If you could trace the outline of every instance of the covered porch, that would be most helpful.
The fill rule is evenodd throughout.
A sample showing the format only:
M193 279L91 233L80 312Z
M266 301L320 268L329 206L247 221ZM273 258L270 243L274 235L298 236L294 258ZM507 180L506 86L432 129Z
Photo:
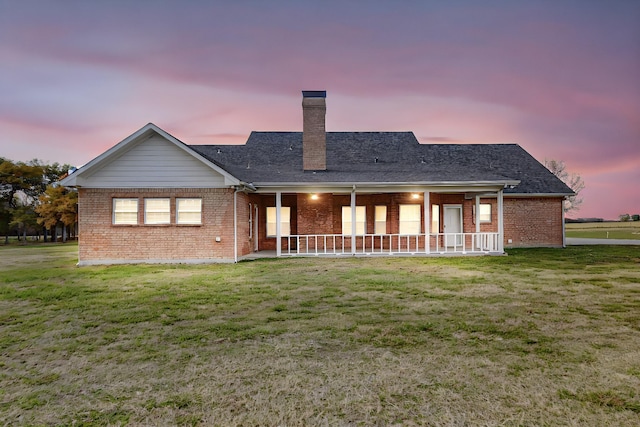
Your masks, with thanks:
M253 237L253 252L269 253L278 257L293 256L366 256L503 254L504 226L503 197L503 185L494 186L479 185L462 187L430 188L411 186L405 188L359 187L353 184L347 193L344 188L303 188L293 192L289 189L278 189L272 193L253 194L251 198L250 219Z

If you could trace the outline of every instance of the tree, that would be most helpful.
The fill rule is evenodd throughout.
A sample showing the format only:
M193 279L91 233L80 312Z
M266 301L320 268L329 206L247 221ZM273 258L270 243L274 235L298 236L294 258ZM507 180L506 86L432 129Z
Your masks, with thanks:
M14 215L14 210L21 204L29 204L35 201L42 190L42 186L44 170L42 166L37 164L28 164L21 162L13 162L7 159L0 158L0 217L3 221L2 228L5 234L5 243L8 243L8 236L12 227L11 223Z
M68 227L72 228L77 223L77 193L58 185L48 185L44 193L39 198L39 204L35 209L39 216L38 223L53 231L52 237L55 242L55 229L61 223L63 224L63 241L66 241L66 234L64 230Z
M5 236L5 243L8 243L8 236L11 231L17 229L25 234L28 228L34 226L35 208L39 202L39 197L45 193L48 185L55 182L69 170L70 166L57 163L47 164L37 159L32 160L26 163L22 162L14 162L4 158L0 158L0 230Z
M564 203L564 211L567 212L575 210L578 210L583 201L583 198L579 196L581 191L585 188L585 184L580 175L575 173L570 174L566 171L566 167L564 161L559 161L551 159L544 162L545 167L566 184L575 194L567 198Z
M630 214L622 214L620 215L619 216L619 220L622 222L628 222L632 219Z
M26 242L27 232L30 228L32 232L37 225L37 215L32 204L22 202L18 202L12 213L10 225L8 226L17 228L18 232L21 232L23 237L23 242Z

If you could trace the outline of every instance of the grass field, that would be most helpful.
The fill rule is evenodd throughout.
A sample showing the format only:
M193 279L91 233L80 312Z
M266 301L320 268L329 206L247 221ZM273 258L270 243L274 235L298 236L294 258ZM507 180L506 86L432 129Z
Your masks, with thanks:
M640 222L596 222L594 223L570 223L566 224L566 237L608 239L623 239L640 240Z
M63 425L86 426L127 425L296 425L607 426L640 425L640 253L636 248L607 246L512 250L507 257L288 259L245 262L235 265L146 265L75 268L75 245L0 246L0 417L2 425Z

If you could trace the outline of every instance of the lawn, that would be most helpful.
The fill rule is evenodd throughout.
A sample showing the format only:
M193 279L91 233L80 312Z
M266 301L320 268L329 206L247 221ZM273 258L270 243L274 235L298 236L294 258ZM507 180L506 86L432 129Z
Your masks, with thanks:
M640 425L640 251L636 248L608 246L510 250L502 257L287 259L245 262L235 265L146 265L75 268L75 245L0 246L0 417L6 425L282 425L309 425L600 426Z
M582 238L613 239L640 240L640 222L596 222L594 223L570 223L566 224L566 237Z

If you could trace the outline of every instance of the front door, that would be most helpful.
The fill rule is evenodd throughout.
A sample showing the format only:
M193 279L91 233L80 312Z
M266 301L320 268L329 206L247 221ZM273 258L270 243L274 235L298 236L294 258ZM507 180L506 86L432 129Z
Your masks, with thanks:
M459 246L462 244L462 205L444 205L444 222L445 244L446 247Z

